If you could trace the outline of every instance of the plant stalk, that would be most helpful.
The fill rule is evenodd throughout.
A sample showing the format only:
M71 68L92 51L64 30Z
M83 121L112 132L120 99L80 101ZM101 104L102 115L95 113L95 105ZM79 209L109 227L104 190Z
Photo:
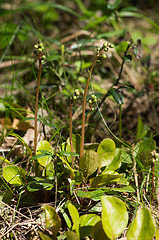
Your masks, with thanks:
M38 56L39 64L39 69L37 82L36 97L35 112L35 116L34 131L34 153L36 156L37 141L37 119L38 107L39 91L41 76L42 66L41 59L42 61L41 56L41 55L40 52Z
M83 98L83 104L82 109L83 107L82 120L82 124L81 135L80 150L80 159L83 155L84 147L84 143L85 127L85 116L86 104L86 100L88 88L91 77L93 70L95 64L100 55L103 50L103 48L101 48L101 49L97 54L92 64L90 71L88 72L88 76L85 88L85 90Z
M73 153L73 149L72 134L72 110L73 104L72 100L70 100L70 104L69 115L69 137L71 149L72 154ZM74 168L74 158L72 155L72 168Z

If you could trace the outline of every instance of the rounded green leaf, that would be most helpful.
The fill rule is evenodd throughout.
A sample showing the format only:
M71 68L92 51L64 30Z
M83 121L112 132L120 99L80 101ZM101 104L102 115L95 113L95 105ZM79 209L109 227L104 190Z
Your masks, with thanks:
M101 167L106 166L111 163L115 155L116 149L116 148L115 144L113 140L109 138L107 138L103 140L100 144L97 150L97 152L101 158Z
M79 226L80 222L79 218L79 214L75 206L70 202L68 202L67 205L67 207L69 211L70 215L72 219L73 225L72 229L76 231L76 232L79 237Z
M86 214L81 216L80 217L80 238L83 239L85 237L90 235L92 227L96 225L95 224L100 221L101 221L101 220L100 216L99 216L95 214Z
M37 146L36 156L37 155L42 153L40 150L44 151L42 150L44 150L52 153L53 151L53 149L49 142L45 140L41 141L40 141ZM40 165L43 165L41 166L46 167L49 163L51 161L51 157L47 155L45 156L44 156L37 158L38 161Z
M142 208L138 210L135 218L129 226L129 228L127 234L127 239L130 240L137 240L135 239L142 240L152 240L154 236L155 232L155 224L151 214L148 208Z
M126 204L124 202L117 198L112 196L103 196L101 197L102 209L102 222L103 228L107 236L112 240L116 239L124 230L126 228L128 221L128 213L126 208Z
M97 152L96 152L92 150L87 150L84 154L80 159L79 161L80 169L83 173L83 174L86 178L95 172L100 165L100 158Z
M44 209L46 222L46 226L53 234L55 238L61 226L61 220L57 213L56 214L56 210L53 207L48 205L45 205L41 207L42 209L43 211Z
M79 240L79 238L77 234L75 232L71 231L68 231L66 232L67 240Z
M94 240L110 240L105 233L102 226L102 222L100 221L98 222L97 222L95 226L91 229L91 236L92 236Z
M5 180L11 184L13 184L17 186L20 186L24 184L25 182L23 176L26 176L27 172L21 168L16 166L10 165L8 166L6 166L3 170L3 176Z

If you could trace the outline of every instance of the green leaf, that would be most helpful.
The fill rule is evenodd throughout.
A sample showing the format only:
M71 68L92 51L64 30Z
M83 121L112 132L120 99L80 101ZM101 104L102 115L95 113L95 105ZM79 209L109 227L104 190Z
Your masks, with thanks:
M109 138L107 138L103 140L100 144L97 150L97 152L101 158L101 167L109 165L112 161L115 155L116 149L116 148L115 144L113 140Z
M80 155L74 152L60 151L56 152L60 155L58 156L78 156Z
M29 181L29 183L27 185L27 190L30 192L32 192L47 189L45 190L50 190L52 189L54 185L54 181L49 179L46 179L38 177L34 177L34 179L33 177L31 181Z
M66 232L67 240L79 240L79 238L77 234L75 232L71 231L68 231Z
M50 162L52 158L49 156L52 155L53 151L53 149L49 142L45 140L41 141L40 141L37 146L37 147L36 155L41 155L40 156L38 156L37 161L38 159L39 164L46 168L46 167ZM40 154L44 154L42 155Z
M110 240L110 238L108 238L103 229L102 222L100 221L98 222L97 223L91 230L91 236L92 236L94 240Z
M155 232L155 224L151 214L148 208L142 208L138 210L135 218L129 226L127 234L127 239L130 240L137 240L135 239L142 240L152 240L154 236Z
M150 129L147 125L143 124L142 120L140 115L138 115L138 120L137 129L136 140L141 139L143 139L146 135L147 133Z
M74 173L75 174L74 179L77 185L81 184L83 181L83 173L81 171L75 170Z
M158 227L155 234L156 238L156 240L159 240L159 227Z
M105 192L103 190L99 189L98 190L83 192L85 191L80 190L77 192L77 196L80 198L85 198L92 199L94 201L99 201L102 195L103 197L105 194Z
M25 183L24 178L27 174L27 172L21 168L16 166L10 165L8 166L6 166L3 170L3 176L5 180L11 184L13 184L17 186L20 186L24 184Z
M72 230L75 230L77 235L78 235L79 238L79 226L80 222L79 218L79 214L75 206L70 202L69 203L68 201L67 206L68 209L73 222Z
M75 185L76 184L75 180L71 180L70 185L70 195L72 196L74 191Z
M120 105L122 105L124 102L124 95L118 90L114 88L111 88L110 91L110 95L112 95L112 96L116 102Z
M81 216L80 217L80 238L82 239L86 237L86 236L90 236L91 230L94 225L95 227L95 224L101 220L100 216L99 216L95 214L86 214Z
M108 166L106 169L108 171L114 171L120 167L121 165L121 156L122 150L120 149L116 149L116 154L112 161Z
M43 232L39 230L38 232L41 239L44 240L52 240L52 238L45 234Z
M63 216L63 218L64 218L69 229L71 229L72 224L71 226L71 220L70 219L62 207L60 207L60 210Z
M108 184L114 183L118 181L119 181L122 176L123 175L116 173L118 172L111 172L109 171L108 173L102 174L90 179L90 183L92 188L99 186L104 186Z
M83 173L86 179L87 179L87 177L94 173L100 165L100 157L97 152L96 152L92 150L87 150L81 158L80 157L79 163L80 169Z
M51 232L52 230L52 232L54 236L55 238L57 234L60 229L61 225L61 220L57 213L56 214L56 210L53 207L48 205L45 205L41 207L44 212L45 212L46 226Z
M103 228L107 236L112 240L116 239L124 230L126 228L128 221L128 213L126 208L126 204L124 202L117 198L112 196L103 196L102 198L101 196L102 210L102 222Z

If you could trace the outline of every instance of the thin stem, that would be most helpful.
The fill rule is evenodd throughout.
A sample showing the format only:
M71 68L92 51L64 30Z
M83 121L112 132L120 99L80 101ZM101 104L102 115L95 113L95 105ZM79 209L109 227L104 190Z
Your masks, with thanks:
M119 106L119 139L121 139L121 135L122 123L122 117L121 104Z
M117 82L113 85L116 86L117 86L121 78L121 74L122 74L125 61L125 57L126 57L128 51L132 44L132 42L130 42L127 47L124 53L124 58L123 58L120 70L118 78L116 81Z
M155 163L153 163L152 176L152 190L151 201L155 200L154 199L154 177L155 167Z
M85 116L86 104L86 100L88 88L91 77L93 70L95 64L100 55L103 50L103 48L101 48L101 49L97 54L92 64L90 71L88 72L88 76L85 88L85 90L83 98L83 104L82 109L83 107L82 120L82 124L81 135L80 150L80 159L83 156L84 144L85 127Z
M72 110L73 104L72 100L70 100L70 104L69 115L69 137L71 149L71 152L73 152L73 148L72 135ZM74 168L74 158L72 155L72 168Z
M36 97L35 112L35 116L34 131L34 153L36 156L37 141L37 118L38 106L39 90L41 76L42 66L41 59L42 61L41 56L41 55L40 52L38 56L39 64L39 69L37 83Z

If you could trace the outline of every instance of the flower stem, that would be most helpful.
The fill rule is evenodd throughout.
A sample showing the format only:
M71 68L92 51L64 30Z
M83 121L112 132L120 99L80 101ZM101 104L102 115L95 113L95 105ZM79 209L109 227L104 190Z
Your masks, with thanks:
M38 106L39 90L41 76L42 66L41 59L42 61L41 56L41 55L40 52L38 56L39 64L39 69L37 83L36 96L35 111L35 116L34 131L34 153L36 156L37 141L37 120Z
M88 76L85 88L85 90L83 98L83 104L82 109L83 107L82 120L82 124L81 135L80 150L80 159L83 155L84 147L84 143L85 127L85 116L86 104L86 100L88 88L91 77L93 70L94 66L96 62L103 50L103 48L101 48L101 49L97 54L92 64L90 71L88 72Z

